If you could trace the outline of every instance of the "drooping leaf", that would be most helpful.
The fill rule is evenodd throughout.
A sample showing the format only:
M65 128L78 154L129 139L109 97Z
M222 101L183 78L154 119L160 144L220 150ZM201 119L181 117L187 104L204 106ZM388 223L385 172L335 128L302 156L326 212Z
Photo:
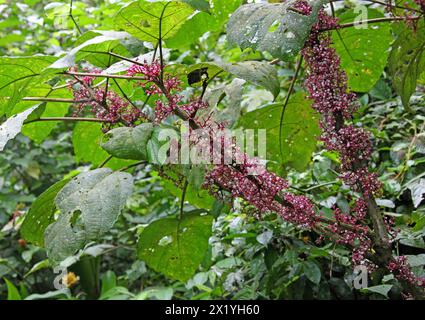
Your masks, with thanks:
M196 70L204 70L210 78L215 76L220 72L225 71L237 77L259 86L263 87L270 91L275 97L279 94L280 88L280 83L277 74L277 70L267 62L255 61L243 61L245 62L232 63L214 63L216 62L201 63L191 66L187 71L188 74ZM198 82L199 82L203 79L201 78Z
M419 207L420 203L424 200L425 190L425 179L421 179L419 180L414 182L409 185L408 186L411 192L411 197L415 208Z
M147 144L151 136L153 129L153 125L149 123L145 124L142 124L134 128L126 127L122 127L114 129L105 134L102 140L101 147L111 155L115 157L123 159L142 160L148 160L147 149Z
M321 0L313 0L308 2L312 7L312 13L308 16L289 10L298 0L290 0L283 3L262 3L246 4L240 7L231 15L227 28L227 37L230 42L238 45L242 49L251 48L256 50L269 52L273 57L285 60L289 60L301 51L313 25L317 22L318 12L325 1Z
M133 184L133 179L130 174L121 172L112 172L112 170L104 168L94 170L83 173L74 178L62 188L55 198L55 205L60 211L57 221L47 227L45 234L45 246L50 260L58 262L75 253L91 240L97 240L101 236L109 231L112 227L125 204L127 199L131 195Z
M79 42L83 42L75 47L68 53L53 63L53 64L48 67L54 69L59 69L71 67L75 65L75 63L82 59L85 59L101 67L108 67L109 55L105 54L112 51L119 46L121 40L127 40L131 37L127 32L105 31L96 31L92 32L86 33ZM115 57L110 60L114 62ZM122 46L121 51L125 50Z
M347 73L349 86L353 91L360 92L368 92L380 78L386 66L388 58L390 46L393 40L391 33L391 28L389 23L369 23L366 28L357 27L341 29L333 32L332 37L335 48L341 59L341 66ZM358 15L354 10L348 10L338 17L341 24L355 21ZM369 8L367 12L369 19L380 18L384 16L379 10Z
M211 234L212 222L213 218L207 215L191 214L185 214L180 221L174 218L167 218L158 220L150 224L147 228L143 230L138 243L138 257L143 260L153 269L164 274L168 277L182 281L187 281L195 272L204 258L208 248L208 240Z
M33 203L24 220L20 229L21 235L26 241L33 243L38 246L44 247L44 232L49 225L54 222L54 215L56 208L54 200L59 191L69 182L69 179L65 179L54 184L40 195Z
M0 127L0 151L4 151L3 150L9 140L14 139L21 131L23 125L25 121L31 114L33 112L40 106L36 105L26 110L7 119Z
M102 129L101 131L102 125L99 123L83 122L79 122L73 130L72 139L76 161L80 163L83 162L88 162L96 166L100 165L109 155L106 151L101 148L100 143L103 136ZM113 158L106 165L106 167L116 170L133 163L133 160L129 160Z
M418 79L425 70L425 57L424 53L425 49L425 24L421 19L418 23L417 30L414 31L410 26L405 25L397 36L396 40L393 45L389 58L388 70L392 80L394 88L399 96L400 95L403 105L408 108L411 96L415 91Z
M239 7L242 1L240 0L228 0L224 1L220 0L212 0L213 7L209 11L201 12L198 13L186 20L177 33L166 41L167 45L172 48L185 48L197 41L205 32L218 32L222 30L223 26L227 21L229 15Z
M377 293L383 296L388 298L388 294L391 289L394 286L392 285L376 285L378 286L374 286L362 289L363 292L366 292Z
M139 0L130 3L121 9L117 14L115 18L115 23L117 28L125 31L137 38L143 41L147 41L156 43L160 38L164 40L173 36L183 24L186 20L194 11L191 6L183 2L172 1L168 2L165 1L151 2L143 0Z
M256 110L247 113L242 116L238 122L237 126L246 129L266 129L267 159L271 161L268 165L270 169L280 172L286 165L300 171L304 170L311 160L311 157L316 147L316 139L320 132L318 124L318 115L311 107L311 101L305 98L304 94L298 93L291 97L285 111L281 138L279 134L280 121L283 104L279 103L268 105ZM282 149L280 150L279 138L282 143Z
M303 269L306 276L309 280L316 284L319 284L321 279L321 273L320 269L317 264L311 261L307 261L303 262Z

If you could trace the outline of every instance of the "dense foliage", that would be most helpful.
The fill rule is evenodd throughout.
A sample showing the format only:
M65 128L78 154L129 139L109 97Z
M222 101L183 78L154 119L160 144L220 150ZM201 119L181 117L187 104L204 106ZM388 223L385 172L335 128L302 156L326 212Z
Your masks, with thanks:
M283 1L199 0L161 1L89 0L53 2L40 0L0 1L0 279L0 299L362 299L425 299L425 52L425 4L424 0L364 1L289 0ZM245 134L244 138L225 136L230 131ZM254 145L255 149L246 151L243 146Z

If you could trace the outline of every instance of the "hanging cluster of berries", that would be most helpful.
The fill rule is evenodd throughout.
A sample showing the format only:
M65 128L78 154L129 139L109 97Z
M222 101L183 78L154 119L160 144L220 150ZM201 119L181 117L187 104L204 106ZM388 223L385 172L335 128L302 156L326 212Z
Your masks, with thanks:
M83 76L80 78L76 77L77 81L73 82L69 82L69 87L72 91L75 100L78 101L74 115L77 116L88 109L96 118L107 121L112 124L121 121L128 125L132 125L136 122L146 118L144 114L137 108L132 105L126 100L110 89L103 86L94 88L93 83L96 78L95 76ZM91 73L101 73L96 69L89 72ZM72 71L76 71L75 67Z
M370 172L369 168L372 151L372 143L370 134L363 129L347 123L356 109L355 95L348 90L347 77L340 65L340 59L335 50L331 46L331 37L321 30L338 29L338 20L327 15L323 9L319 13L318 23L314 26L302 54L306 62L308 74L305 85L314 103L313 108L321 114L322 140L328 150L335 151L340 155L341 163L341 179L355 191L359 192L364 197L357 200L350 213L344 213L339 209L334 209L336 223L328 228L340 237L338 242L354 246L352 260L354 264L365 264L371 269L376 267L367 260L367 254L373 244L367 233L368 227L365 221L368 210L368 205L364 199L371 199L381 193L381 184L376 173ZM394 258L387 267L397 278L415 285L423 285L423 281L417 279L412 272L404 256ZM394 238L396 233L392 226L390 221L384 221L389 234ZM340 227L341 223L352 226L349 230ZM300 9L305 6L305 1L301 1Z

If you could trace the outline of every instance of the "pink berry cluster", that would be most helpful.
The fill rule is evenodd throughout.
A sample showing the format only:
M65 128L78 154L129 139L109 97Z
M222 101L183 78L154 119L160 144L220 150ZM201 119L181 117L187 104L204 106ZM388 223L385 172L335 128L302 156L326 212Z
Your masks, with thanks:
M338 20L330 17L322 9L319 13L319 21L312 29L311 34L302 52L307 66L307 78L305 83L310 98L314 101L313 108L321 114L322 141L327 149L339 153L341 162L341 177L346 184L366 197L374 196L380 192L381 186L376 174L369 171L368 167L372 152L372 143L370 135L363 129L347 123L356 109L356 95L348 90L347 77L341 66L340 59L335 50L331 46L331 37L321 31L338 28ZM366 264L366 254L370 248L372 243L367 233L368 228L365 223L365 219L368 209L366 201L358 198L350 212L343 213L340 209L334 209L336 223L328 228L332 233L338 235L338 242L354 247L351 260L356 264ZM350 229L342 228L341 224L350 225Z
M372 144L370 135L364 129L345 123L352 118L352 113L356 110L355 95L347 89L347 77L340 65L340 60L334 49L330 47L331 41L330 36L319 31L337 27L337 20L330 17L321 10L319 14L319 23L314 27L309 40L302 52L308 67L308 76L306 82L306 87L311 98L314 102L313 108L322 115L321 126L323 133L321 139L328 150L337 151L340 155L342 165L341 177L349 186L365 195L376 195L380 190L380 183L375 174L369 172L368 167L372 151Z
M283 179L272 173L265 171L261 174L257 175L250 175L245 169L243 165L237 169L230 165L216 165L207 175L205 180L204 187L208 188L214 195L219 196L219 190L223 189L230 192L233 197L238 197L242 198L257 209L260 213L277 212L284 220L306 228L311 228L316 221L316 214L313 206L310 200L304 196L299 196L282 192L289 187L287 182ZM276 196L281 196L282 203L276 200Z
M308 2L304 0L299 0L301 1L297 1L294 5L293 3L292 8L296 9L298 12L304 15L308 16L310 15L312 11L312 7L308 4Z
M122 121L127 125L132 125L137 121L144 119L145 117L142 112L109 88L101 87L93 87L93 83L96 77L94 76L82 76L81 78L77 78L77 81L68 85L72 92L75 100L79 102L73 116L76 116L87 109L99 119L104 120L110 123L115 123ZM100 71L95 69L90 71L90 73L100 73Z
M134 64L127 70L127 75L132 76L141 74L145 77L145 81L138 83L144 88L147 95L156 95L159 97L155 102L155 122L159 123L170 115L178 106L182 99L182 97L177 93L181 91L181 81L176 77L172 76L169 74L164 74L160 63L156 59L151 63L144 61L144 63ZM166 102L160 99L161 95L166 97Z
M406 256L397 256L399 257L395 257L389 262L388 266L388 270L392 272L397 279L405 281L413 285L417 285L425 288L425 279L416 277L411 270L411 269L408 263L407 258Z

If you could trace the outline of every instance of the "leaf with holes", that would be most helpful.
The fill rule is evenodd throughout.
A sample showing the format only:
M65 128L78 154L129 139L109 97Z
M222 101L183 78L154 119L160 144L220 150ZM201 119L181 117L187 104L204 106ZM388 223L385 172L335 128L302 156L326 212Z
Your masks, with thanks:
M57 195L55 199L55 205L60 211L57 221L47 227L44 240L49 259L56 262L61 261L67 257L74 254L86 244L90 241L96 240L111 229L124 206L128 197L131 195L133 186L133 179L130 174L121 172L112 172L112 170L104 168L94 170L83 173L74 178L67 184L62 189Z
M211 234L212 222L212 216L195 214L184 214L181 220L173 218L167 218L158 220L150 224L147 228L143 230L138 243L138 257L143 260L153 269L164 274L168 277L182 281L186 281L192 277L203 260L206 254L208 247L208 241Z
M57 182L40 195L33 203L25 217L20 230L22 237L29 242L42 247L44 246L44 232L49 225L54 222L54 215L56 208L54 200L59 191L70 181L68 179Z
M386 66L388 58L390 46L393 40L391 33L391 28L389 23L370 23L364 28L359 27L355 28L346 28L333 32L332 37L335 48L341 59L341 66L346 71L348 78L348 83L351 90L358 92L368 92L380 78ZM346 23L354 21L358 15L354 10L349 10L339 16L340 23ZM380 18L384 16L379 10L369 8L367 12L369 19Z
M256 50L269 52L273 57L285 60L289 60L299 53L303 47L310 33L311 28L317 21L319 10L326 1L322 0L313 0L309 2L312 7L312 13L308 16L292 11L291 8L298 0L290 0L283 3L261 3L247 4L240 7L231 15L227 27L227 37L230 42L238 45L242 49L251 48Z
M122 127L113 129L103 136L101 146L107 152L115 157L123 159L144 160L148 160L147 149L147 145L153 131L153 125L149 123L145 123L134 128L128 127Z
M282 132L282 136L279 136L280 132L279 128L283 104L279 103L268 105L256 110L246 113L238 121L237 126L246 129L266 129L267 153L268 167L273 171L281 173L286 165L300 171L304 170L311 160L312 154L316 148L316 140L320 133L318 122L319 116L311 107L311 101L306 98L303 93L297 93L291 97L285 111L283 121ZM279 141L282 143L280 150Z
M0 151L4 151L3 150L9 140L14 139L21 131L23 125L25 121L40 105L38 105L31 107L26 110L7 119L0 127Z
M397 93L401 98L404 106L408 108L411 96L415 91L418 79L425 70L425 57L424 53L425 49L425 24L422 20L418 22L418 27L416 31L412 30L409 26L405 26L397 36L397 38L392 47L393 48L390 54L388 67L389 73L392 79L393 85Z
M140 40L152 42L156 43L160 38L164 40L173 36L183 24L186 20L194 11L191 6L183 2L172 1L170 2L161 1L155 2L141 0L129 3L118 12L115 18L115 24L117 28L127 32Z

